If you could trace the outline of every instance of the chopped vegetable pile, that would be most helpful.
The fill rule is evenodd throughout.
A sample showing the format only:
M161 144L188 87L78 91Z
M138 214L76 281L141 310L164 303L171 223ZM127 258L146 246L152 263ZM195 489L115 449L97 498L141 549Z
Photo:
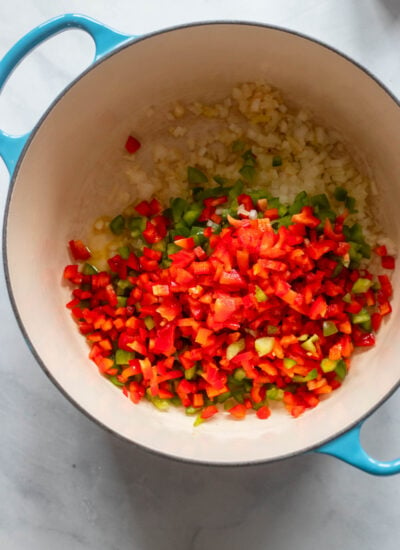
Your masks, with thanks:
M256 157L248 150L242 154L241 179L232 184L217 176L212 188L205 174L195 167L188 167L188 181L192 188L192 199L173 198L165 210L156 198L136 204L134 213L117 215L108 225L112 234L122 236L125 244L108 261L109 271L99 271L90 261L92 252L78 239L69 242L71 256L80 263L66 266L63 277L74 285L73 298L67 305L90 346L90 357L102 373L136 403L146 398L162 411L171 405L183 405L188 415L196 415L195 426L223 409L239 420L253 410L260 420L270 417L269 401L281 401L292 416L297 417L307 409L317 406L321 397L340 387L350 367L351 356L357 347L372 347L383 317L390 313L391 283L386 273L375 277L361 266L372 254L359 224L347 224L346 220L357 204L345 189L338 187L334 194L335 208L324 194L310 196L302 191L289 206L264 191L249 188L256 168ZM374 250L386 269L394 269L394 259L382 244ZM135 152L141 144L132 138L126 145L128 151ZM273 157L273 166L281 166L281 157Z

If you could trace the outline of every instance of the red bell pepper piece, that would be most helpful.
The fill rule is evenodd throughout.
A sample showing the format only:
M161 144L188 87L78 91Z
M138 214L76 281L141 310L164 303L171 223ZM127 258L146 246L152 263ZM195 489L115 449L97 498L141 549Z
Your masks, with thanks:
M144 200L135 206L135 210L142 216L146 217L150 217L152 213L152 210L148 201Z
M127 139L125 146L126 151L130 154L133 154L140 149L141 145L141 143L134 137L130 135Z
M387 249L385 245L380 245L375 248L374 251L377 255L382 257L387 256Z
M395 260L393 256L385 255L387 256L382 256L381 261L382 266L383 268L393 270L395 267Z
M249 195L245 194L240 194L237 198L237 200L239 205L243 205L246 210L249 211L254 209L255 207L252 199Z
M230 272L223 271L219 280L221 285L228 286L235 289L242 288L246 287L246 283L240 274L233 268Z
M267 209L263 211L264 218L267 218L272 221L278 219L279 217L279 212L277 208L270 208L272 209Z
M87 246L83 244L84 243L80 240L70 240L69 243L69 247L72 255L75 260L86 260L90 258L91 257L91 253Z
M315 228L320 224L320 220L313 215L313 211L312 207L304 206L299 214L294 214L292 217L292 222L296 223L300 223L306 226L306 227Z
M245 405L240 403L227 410L234 418L239 419L243 419L246 415L247 410Z
M175 325L170 323L163 327L158 330L155 339L153 351L157 354L162 354L168 356L173 354L176 349L174 343L174 339Z
M271 414L271 413L270 409L266 406L262 406L257 410L256 414L259 419L268 419Z
M143 232L143 236L145 239L149 244L153 244L160 241L162 238L158 232L156 227L151 221L147 221L145 229Z
M162 209L161 203L155 198L154 198L150 201L149 206L152 217L160 213Z
M325 318L327 310L327 304L325 299L320 295L314 301L311 305L309 311L309 315L310 319L316 320L317 319Z
M202 419L208 419L215 415L218 411L217 407L213 405L211 405L206 407L201 411L200 415Z
M371 323L373 331L376 332L378 331L381 325L382 319L382 315L376 312L371 315Z

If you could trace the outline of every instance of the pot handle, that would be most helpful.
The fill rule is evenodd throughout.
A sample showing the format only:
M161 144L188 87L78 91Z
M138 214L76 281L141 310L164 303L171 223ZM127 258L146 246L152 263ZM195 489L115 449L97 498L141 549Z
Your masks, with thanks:
M64 14L43 23L26 34L9 50L0 62L0 91L13 71L26 55L37 46L55 34L73 28L84 30L91 36L95 44L95 51L94 62L120 44L135 37L119 33L88 17L77 14ZM21 153L29 136L30 132L22 136L12 136L0 130L0 156L3 160L11 176Z
M364 422L362 422L342 435L315 450L315 452L331 455L361 470L370 474L384 476L400 473L400 458L392 461L379 461L369 456L361 445L360 438L360 431Z

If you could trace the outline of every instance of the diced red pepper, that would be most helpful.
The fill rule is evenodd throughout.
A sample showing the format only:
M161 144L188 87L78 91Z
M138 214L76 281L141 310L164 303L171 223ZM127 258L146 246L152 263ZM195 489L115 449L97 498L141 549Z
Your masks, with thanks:
M145 200L135 205L135 210L142 216L146 217L150 217L152 214L152 209L149 202Z
M395 260L393 256L385 255L387 256L382 256L381 261L382 266L383 268L393 270L395 267Z
M257 410L256 414L259 419L268 419L271 414L271 413L270 409L266 406L262 406Z
M234 418L239 419L243 419L246 415L247 410L245 405L239 403L228 410L228 411Z
M80 240L70 240L69 243L69 247L72 255L75 260L86 260L90 258L91 257L91 253L87 246L83 244L84 243Z
M216 406L212 405L205 407L202 411L200 415L202 419L208 419L210 418L218 412L218 410Z
M249 211L254 209L255 207L252 199L249 195L245 194L240 194L237 198L238 203L239 205L243 205L246 210Z
M147 221L145 229L143 232L143 236L145 239L149 244L153 244L160 241L162 238L158 232L156 227L151 221Z
M385 245L380 245L375 248L374 251L377 255L382 257L387 256L387 249Z
M228 413L235 418L243 418L249 409L254 409L258 418L267 419L271 411L265 403L267 389L271 383L284 392L284 405L294 418L318 405L321 395L330 393L342 384L334 371L322 373L321 362L325 357L333 361L344 360L348 370L354 347L372 347L383 317L391 312L392 286L388 275L379 275L380 289L374 284L364 292L353 293L354 284L360 279L375 280L367 270L348 267L350 246L342 232L347 213L337 217L334 224L327 218L321 223L311 207L304 207L299 214L292 215L292 224L273 229L271 221L280 217L278 209L268 209L267 199L258 200L257 207L266 217L235 219L228 215L228 223L215 232L209 227L204 227L203 234L208 243L197 247L193 237L174 238L181 251L170 255L171 265L163 268L163 246L152 246L167 237L166 243L176 233L168 214L163 216L161 203L156 199L137 204L136 212L148 218L143 235L146 243L139 258L132 252L127 256L116 254L108 260L109 271L84 275L77 264L66 266L63 277L74 285L73 298L66 304L91 347L89 355L103 374L116 377L133 402L138 403L145 394L163 399L178 397L183 406L201 409L200 418L204 420L218 413L217 401L231 390L229 380L246 376L246 391ZM205 198L202 217L222 223L222 218L214 209L228 201L228 196ZM272 337L272 352L264 357L258 356L256 339ZM375 249L386 269L393 269L395 262L384 246ZM114 353L117 349L137 355L121 368ZM237 200L247 211L255 208L251 196L242 193ZM365 332L365 324L355 317L363 311L371 317L371 332ZM76 260L86 260L89 252L83 244L79 245ZM315 370L318 376L306 383L295 382L297 376L302 379ZM314 334L313 351L302 344ZM337 329L327 337L325 320ZM144 377L140 382L131 379L138 374ZM80 241L72 241L71 253ZM295 390L285 391L290 384Z
M129 135L125 144L125 149L126 149L128 153L133 154L137 151L138 151L141 146L141 143L134 137L130 135L130 137Z
M172 324L168 324L164 327L159 329L156 336L154 344L153 352L161 354L168 356L173 354L176 349L174 343L174 338L175 326Z
M378 331L381 325L382 319L382 315L376 312L371 315L371 321L372 329L376 332Z
M313 215L313 210L310 206L306 206L302 208L300 213L292 216L292 221L295 223L300 223L308 227L313 228L317 227L320 223L320 220Z

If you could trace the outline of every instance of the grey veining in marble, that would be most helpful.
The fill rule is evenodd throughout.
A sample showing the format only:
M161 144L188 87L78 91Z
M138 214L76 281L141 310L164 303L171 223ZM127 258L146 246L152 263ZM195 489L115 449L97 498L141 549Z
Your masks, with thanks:
M400 477L378 479L364 474L332 458L311 454L268 465L222 469L182 464L146 453L105 432L73 408L47 379L32 357L18 330L7 297L2 273L0 279L0 548L6 550L239 550L297 550L321 548L325 550L396 550L400 536ZM188 21L218 19L247 19L285 26L318 38L349 54L377 75L396 95L400 97L400 3L396 0L252 0L144 1L114 0L14 0L0 3L0 57L25 32L46 19L61 13L74 11L88 14L123 32L137 34ZM0 99L0 128L14 132L27 131L58 92L90 62L93 50L90 38L75 30L55 38L26 60L11 79ZM368 422L363 431L363 440L368 450L379 458L388 459L400 454L399 408L400 396L398 391ZM4 208L8 179L5 167L0 165L0 206Z

